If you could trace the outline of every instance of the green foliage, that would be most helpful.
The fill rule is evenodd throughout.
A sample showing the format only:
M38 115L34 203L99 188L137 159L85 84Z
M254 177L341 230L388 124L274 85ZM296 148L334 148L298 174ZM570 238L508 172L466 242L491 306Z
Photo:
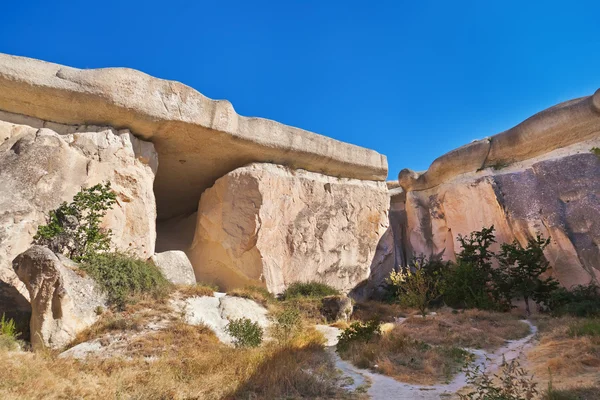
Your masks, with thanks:
M101 287L107 294L109 302L119 308L123 308L127 302L132 300L136 295L149 294L156 298L166 295L170 286L157 267L151 263L137 259L125 254L117 253L102 253L89 256L82 262L81 268L97 281Z
M319 298L325 297L331 295L339 295L339 291L336 289L326 284L314 281L308 282L293 282L281 295L281 300L287 300L300 297Z
M558 281L551 277L543 278L540 277L550 269L550 264L546 259L543 252L550 242L550 239L544 239L540 234L534 239L529 239L526 248L522 247L516 240L511 244L503 244L499 256L498 254L499 267L497 271L499 284L502 293L509 298L522 297L525 301L527 314L530 314L529 300L531 299L540 304L547 304L553 291L559 287Z
M591 150L592 153L596 155L596 156L600 158L600 148L597 147L593 147Z
M286 344L297 335L302 327L302 321L301 314L298 308L292 306L288 306L281 311L275 314L273 318L272 333L272 337L278 341L282 345Z
M534 399L538 392L532 377L522 368L517 360L513 360L509 362L503 361L500 373L492 376L479 366L469 366L465 368L466 375L468 384L473 386L473 390L466 394L459 394L460 400L529 400Z
M9 350L12 350L18 347L19 343L18 338L20 335L17 331L16 325L14 319L7 319L3 313L1 318L0 316L0 348L5 348Z
M59 208L50 212L47 224L39 226L33 243L39 245L46 246L56 253L61 253L76 261L80 261L94 254L108 250L110 245L111 231L102 229L100 224L107 211L116 203L116 195L111 190L110 182L80 190L70 204L62 203Z
M239 319L231 320L226 327L226 331L233 337L235 347L258 347L262 342L263 334L263 330L258 323L246 318L241 318Z
M570 315L580 317L596 317L600 316L600 287L593 282L588 285L579 285L572 288L571 290L561 287L551 293L548 300L548 306L554 316L566 315Z
M338 339L337 350L339 352L347 351L352 342L370 342L372 339L381 335L379 320L371 320L366 322L357 321L352 323L349 327L343 330Z
M441 295L442 281L442 273L436 261L432 262L425 255L412 260L409 268L405 271L393 272L390 274L389 281L396 290L401 305L408 307L413 307L418 309L424 317L426 315L426 311L430 303Z
M448 268L444 278L444 285L443 290L445 303L452 307L469 308L476 308L492 310L506 310L509 306L505 298L502 294L501 286L497 274L492 265L495 254L490 249L491 245L496 242L494 234L494 226L473 232L468 236L458 235L462 250L457 255L457 263Z
M583 336L600 337L600 319L591 319L587 320L580 321L569 327L568 332L570 336Z

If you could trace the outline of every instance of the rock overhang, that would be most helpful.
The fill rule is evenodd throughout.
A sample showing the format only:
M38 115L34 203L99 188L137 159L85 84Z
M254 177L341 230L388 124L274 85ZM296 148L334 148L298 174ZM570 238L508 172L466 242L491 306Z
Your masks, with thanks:
M159 167L155 183L159 220L195 212L200 194L220 177L235 169L254 162L269 162L333 176L366 180L384 181L387 176L387 158L377 152L273 121L260 118L251 118L238 115L229 102L210 99L182 83L154 78L142 72L125 68L112 68L83 70L23 57L0 54L0 110L26 115L61 124L111 126L118 129L128 129L137 136L153 142L159 155Z

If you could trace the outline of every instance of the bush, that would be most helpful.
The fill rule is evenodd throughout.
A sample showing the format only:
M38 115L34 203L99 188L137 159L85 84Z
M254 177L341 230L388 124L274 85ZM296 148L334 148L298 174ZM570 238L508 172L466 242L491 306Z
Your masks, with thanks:
M308 282L293 282L281 295L281 300L287 300L300 297L320 298L332 295L339 295L339 291L336 289L326 284L313 281Z
M87 189L82 190L74 196L73 201L69 204L63 202L58 209L50 211L47 224L39 226L36 234L33 243L47 247L56 253L60 253L76 261L80 261L99 252L107 251L110 246L111 231L101 228L100 224L107 211L116 203L116 195L111 190L110 182L103 184L99 184Z
M170 285L156 266L151 263L120 253L102 253L88 256L81 265L81 269L88 273L91 277L97 281L102 289L107 295L109 302L121 309L137 295L148 294L158 299L164 297L168 292Z
M374 338L380 336L381 334L379 321L375 320L371 320L366 322L359 322L361 321L354 322L339 335L337 347L337 351L340 352L346 351L352 342L369 342Z
M226 327L226 331L233 337L235 347L258 347L262 342L263 334L263 330L258 323L246 318L241 318L239 319L231 320Z
M9 350L13 350L19 347L19 343L18 338L20 335L17 331L15 321L12 319L6 319L5 314L2 314L2 316L0 319L0 348L5 348Z
M573 325L569 327L568 332L570 336L585 336L600 337L600 319L591 319L589 320L580 321Z
M569 290L563 287L558 288L550 294L547 304L552 314L556 316L569 315L580 317L596 317L600 316L600 287L593 282L588 285L578 285Z
M422 257L414 260L406 271L402 271L398 272L392 271L389 278L390 283L396 288L398 297L401 305L407 307L413 307L418 309L424 317L426 315L426 311L431 301L439 297L441 293L441 276L437 271L428 273L426 267L429 263L426 257Z
M465 395L459 394L460 400L531 400L538 394L537 385L522 367L516 359L509 362L503 361L500 374L491 376L483 369L479 366L466 368L467 383L475 388Z
M302 320L300 311L295 307L288 307L272 316L273 321L272 332L272 337L278 341L282 345L286 344L296 336L302 327Z

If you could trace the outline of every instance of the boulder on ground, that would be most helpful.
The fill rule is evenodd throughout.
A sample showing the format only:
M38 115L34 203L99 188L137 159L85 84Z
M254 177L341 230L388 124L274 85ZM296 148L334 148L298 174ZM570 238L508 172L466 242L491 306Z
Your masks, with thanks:
M341 295L337 295L335 296L328 296L322 299L322 304L321 311L323 315L330 322L338 321L339 320L348 321L353 311L353 306L352 301L349 297Z
M252 164L233 171L219 179L213 187L204 192L200 200L195 238L188 254L195 270L197 280L214 283L225 290L248 285L264 286L273 293L280 293L290 284L297 281L322 281L346 293L369 276L371 263L379 240L388 227L388 203L387 188L384 182L366 181L333 177L271 164Z
M33 246L13 260L14 271L27 288L31 301L32 313L30 325L31 335L31 342L34 349L51 348L61 348L73 340L78 333L91 325L98 319L99 309L106 307L106 298L99 290L94 280L87 276L79 269L77 265L64 257L55 255L50 249L40 246Z
M162 273L166 279L175 284L194 285L196 281L193 268L186 254L182 251L173 250L155 254L149 259Z

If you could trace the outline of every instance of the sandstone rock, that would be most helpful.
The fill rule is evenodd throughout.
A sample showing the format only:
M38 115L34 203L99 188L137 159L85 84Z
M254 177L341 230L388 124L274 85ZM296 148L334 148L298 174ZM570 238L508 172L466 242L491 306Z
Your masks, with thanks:
M346 296L328 296L322 299L322 306L321 311L323 315L328 321L333 322L340 320L348 321L353 311L353 306L352 302L350 298Z
M97 288L95 282L80 271L75 264L63 257L56 255L46 248L39 246L33 246L13 260L14 271L25 285L29 293L32 309L31 328L31 342L34 349L51 348L60 348L67 344L75 337L77 333L93 324L98 318L96 311L99 307L106 307L106 298Z
M377 244L387 227L387 189L384 182L363 181L332 177L270 164L253 164L233 171L221 178L201 196L198 212L198 221L194 241L188 254L194 266L197 280L213 282L226 290L251 284L266 286L272 293L281 293L291 282L316 280L325 282L346 293L369 276L369 269Z
M475 172L489 167L497 168L535 158L558 149L596 138L600 131L600 90L593 95L572 100L562 103L536 114L515 127L487 139L475 141L448 153L436 159L425 173L418 173L408 170L402 170L399 175L399 183L406 190L423 190L433 188L465 173Z
M87 187L106 181L111 181L113 191L117 194L117 202L102 224L113 231L113 240L119 250L128 251L142 258L147 258L154 253L156 208L153 192L153 181L157 163L156 153L152 148L152 144L139 141L126 130L120 131L105 127L83 126L66 126L8 113L0 113L0 217L0 282L16 288L26 297L27 292L12 270L11 262L14 257L28 248L39 225L45 223L49 211L56 208L64 201L71 201L74 195L83 187Z
M193 268L186 254L182 251L169 251L155 254L150 259L152 263L158 267L166 279L175 284L194 285L196 281Z
M27 58L0 54L0 110L6 111L72 125L91 123L129 129L135 134L153 142L161 157L161 167L157 176L156 189L160 219L195 212L201 192L213 184L216 179L237 168L252 162L271 162L336 176L373 180L384 180L387 175L387 162L385 157L373 151L264 119L240 117L229 102L211 100L189 87L177 82L157 79L138 71L122 68L89 69L81 70Z
M230 320L242 318L247 318L257 323L263 330L267 330L271 324L268 317L268 311L262 306L251 300L243 298L228 296L223 293L215 293L214 296L191 297L183 301L177 301L173 303L174 308L183 312L185 320L188 324L195 325L203 324L210 328L222 342L231 344L234 340L225 329Z
M476 230L495 225L497 242L511 242L515 239L524 244L538 233L553 238L545 253L553 268L552 273L563 285L585 284L600 277L600 159L589 151L593 147L600 147L600 129L595 138L549 152L541 156L504 166L460 175L430 189L408 191L406 199L406 205L408 241L403 244L408 255L429 254L443 254L444 258L453 260L460 247L456 239L458 234L465 235ZM499 243L492 249L499 250Z

